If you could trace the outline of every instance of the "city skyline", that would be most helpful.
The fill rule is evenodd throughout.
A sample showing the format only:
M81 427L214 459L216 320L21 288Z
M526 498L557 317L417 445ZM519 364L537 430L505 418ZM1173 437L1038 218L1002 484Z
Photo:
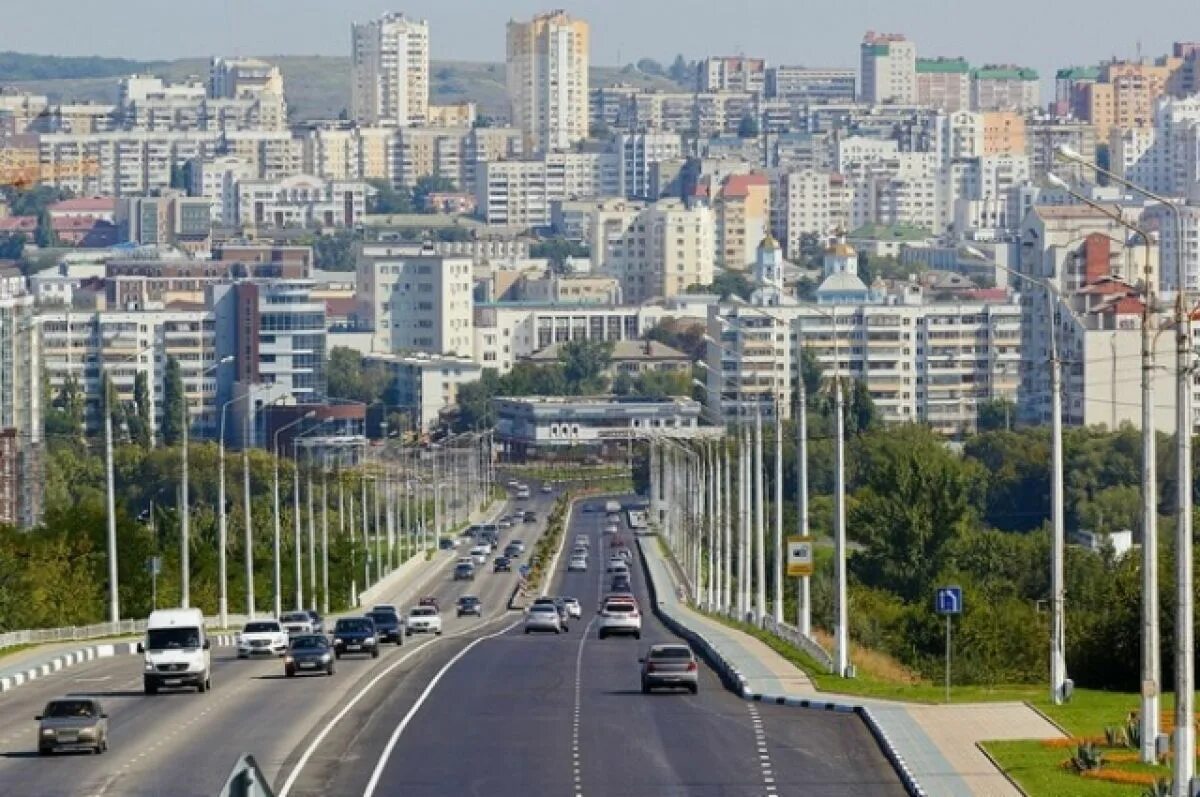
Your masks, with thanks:
M697 8L681 0L659 0L652 4L590 0L568 4L517 0L501 4L420 0L397 4L370 0L347 0L335 7L312 0L257 0L252 10L237 7L229 0L182 8L144 0L125 0L125 14L112 15L112 7L83 0L49 0L23 8L23 25L0 30L0 50L57 55L92 55L157 60L210 55L348 55L351 24L390 10L430 22L432 58L439 60L503 61L505 23L511 18L527 18L558 6L592 25L592 64L620 65L648 57L667 62L680 52L691 60L713 54L745 54L765 57L773 63L846 66L857 64L857 44L866 30L903 32L916 42L922 56L963 56L975 63L1015 63L1040 69L1044 80L1059 66L1095 63L1108 58L1153 57L1169 50L1172 40L1192 38L1166 21L1185 16L1194 7L1184 0L1167 0L1154 16L1137 19L1113 13L1110 25L1090 7L1088 37L1064 36L1079 25L1079 8L1016 0L1003 13L965 14L960 7L936 0L915 0L894 4L849 0L834 10L795 5L784 0L749 0L746 4ZM677 36L663 35L685 17L690 25Z

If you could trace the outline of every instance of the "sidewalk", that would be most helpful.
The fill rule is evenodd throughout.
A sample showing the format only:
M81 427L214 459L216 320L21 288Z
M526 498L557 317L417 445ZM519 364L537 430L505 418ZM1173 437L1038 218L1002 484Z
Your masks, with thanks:
M744 698L819 706L862 707L869 726L872 718L885 738L881 743L892 748L898 768L908 772L924 794L934 797L977 795L981 797L1020 797L1021 792L996 768L978 746L980 742L996 740L1061 738L1061 732L1033 709L1021 702L938 705L911 704L817 691L808 676L761 641L696 612L680 601L671 569L652 537L638 540L661 613L702 638L725 662L734 681L740 682Z

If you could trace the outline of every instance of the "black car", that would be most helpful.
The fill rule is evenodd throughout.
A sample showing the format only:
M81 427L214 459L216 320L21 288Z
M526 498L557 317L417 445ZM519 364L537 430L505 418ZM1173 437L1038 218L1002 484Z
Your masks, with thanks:
M398 645L403 644L403 629L401 620L395 611L373 610L366 615L375 623L379 643L388 642L394 642Z
M457 602L457 617L461 617L465 615L473 615L478 617L482 617L482 604L477 596L466 595L459 598Z
M475 569L471 564L463 562L456 565L454 572L454 580L474 580L475 576Z
M535 523L537 518L535 512L531 510L526 510L523 515L523 522L528 524L529 523Z
M520 557L521 552L521 547L513 543L509 543L505 548L503 552L503 557L512 560Z
M347 653L360 653L369 655L373 658L377 658L379 654L378 639L374 622L369 616L338 619L333 631L333 645L336 659Z
M511 561L509 558L502 556L494 560L494 565L493 572L498 573L505 572L503 573L511 572Z
M455 548L454 539L444 537L439 540L439 550L449 550Z
M285 659L285 675L292 678L298 673L304 672L321 673L331 676L335 673L334 654L326 637L318 634L304 634L291 637Z
M499 535L494 532L485 532L481 539L481 541L488 544L494 548L498 546L499 542Z
M613 577L611 584L611 592L627 592L631 591L630 579L627 575L620 574Z

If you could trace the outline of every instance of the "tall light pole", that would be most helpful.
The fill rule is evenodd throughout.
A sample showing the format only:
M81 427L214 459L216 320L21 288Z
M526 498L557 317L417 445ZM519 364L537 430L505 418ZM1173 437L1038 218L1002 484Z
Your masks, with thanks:
M182 408L181 491L181 517L180 528L181 608L190 608L190 500L189 477L190 473L189 458L189 438L191 418L185 389ZM236 356L230 355L222 358L201 373L201 378L217 370L221 365L234 361Z
M763 447L763 432L761 402L756 402L755 426L755 547L756 602L755 611L756 624L761 624L766 615L766 568L765 545L765 497Z
M1051 381L1050 385L1052 444L1051 483L1052 508L1051 583L1050 685L1051 701L1060 705L1066 698L1065 619L1065 577L1064 572L1065 550L1064 463L1062 418L1062 365L1058 347L1057 312L1054 287L1049 281L1031 276L996 263L998 269L1041 288L1045 294L1049 334ZM987 260L987 255L975 247L967 246L966 251L974 256Z
M1066 181L1051 173L1047 175L1048 181L1114 221L1142 239L1144 246L1144 292L1141 331L1141 396L1142 454L1143 458L1141 491L1142 505L1142 582L1141 693L1140 716L1141 733L1140 758L1143 763L1154 763L1156 759L1156 746L1159 733L1161 678L1159 618L1156 452L1153 378L1155 367L1156 336L1153 332L1155 296L1151 263L1151 239L1147 231L1126 220L1121 215L1075 191Z
M774 533L775 553L773 559L773 619L777 626L783 623L784 588L783 565L784 544L783 539L783 430L782 412L783 402L778 400L775 404L775 523Z
M228 628L228 623L227 520L225 474L226 470L225 457L225 421L227 408L236 402L247 399L251 394L247 393L228 400L222 404L220 416L218 447L218 534L218 604L219 624L221 628Z
M797 407L797 498L798 526L799 536L808 537L810 529L808 494L808 473L807 450L808 437L807 422L807 394L801 355L797 360L798 382ZM811 635L811 612L810 577L806 575L801 577L799 584L798 607L798 628L801 634L807 637Z
M845 469L844 398L840 375L840 358L835 363L834 381L835 401L835 465L834 530L836 587L835 658L836 671L839 677L849 677L849 654L848 599L846 558L847 552L846 535ZM837 332L835 327L834 334L836 339Z
M274 563L273 601L274 617L280 618L282 611L281 552L281 519L279 465L279 437L281 433L294 426L312 418L316 415L316 411L309 411L302 416L282 426L274 432L272 449L273 459L273 495L274 517L274 537L273 541Z
M1069 147L1060 146L1055 150L1058 157L1084 166L1163 206L1174 217L1176 294L1175 309L1176 351L1176 427L1177 489L1176 530L1175 708L1174 769L1173 786L1176 797L1190 797L1195 773L1195 671L1193 540L1192 438L1194 427L1192 403L1192 370L1193 347L1190 310L1184 305L1187 280L1185 259L1182 211L1176 203L1090 162Z

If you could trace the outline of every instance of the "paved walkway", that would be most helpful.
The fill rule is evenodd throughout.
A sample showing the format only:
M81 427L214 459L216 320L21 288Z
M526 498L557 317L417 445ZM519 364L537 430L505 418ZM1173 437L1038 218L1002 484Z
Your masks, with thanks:
M929 797L961 797L968 794L983 797L1020 797L1020 793L977 747L980 742L995 740L1060 738L1061 732L1029 706L1019 702L937 705L902 703L818 691L807 675L758 639L716 621L691 609L679 600L676 581L656 542L648 539L640 546L659 599L659 608L681 624L705 637L746 680L746 693L785 698L818 700L868 708L888 737L899 756Z

